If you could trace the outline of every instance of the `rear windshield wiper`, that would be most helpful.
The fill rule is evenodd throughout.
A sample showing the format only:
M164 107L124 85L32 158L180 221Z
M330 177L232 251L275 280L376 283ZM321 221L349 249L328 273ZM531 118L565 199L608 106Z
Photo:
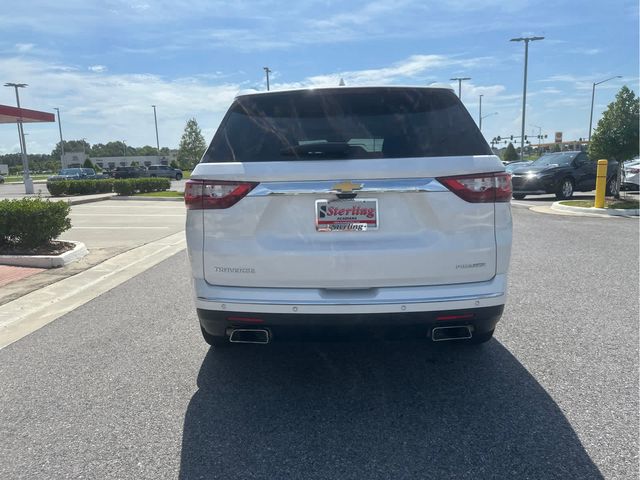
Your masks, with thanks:
M280 154L288 156L308 156L312 157L316 156L337 155L345 156L349 154L353 146L346 142L317 142L315 143L311 143L286 147L280 150Z

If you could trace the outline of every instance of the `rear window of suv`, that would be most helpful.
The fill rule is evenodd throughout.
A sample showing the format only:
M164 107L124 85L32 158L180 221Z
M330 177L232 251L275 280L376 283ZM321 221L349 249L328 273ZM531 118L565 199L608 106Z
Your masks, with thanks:
M472 118L452 91L441 89L415 88L377 88L343 89L345 88L272 93L237 97L223 120L202 160L206 163L305 160L425 157L492 154L490 149Z

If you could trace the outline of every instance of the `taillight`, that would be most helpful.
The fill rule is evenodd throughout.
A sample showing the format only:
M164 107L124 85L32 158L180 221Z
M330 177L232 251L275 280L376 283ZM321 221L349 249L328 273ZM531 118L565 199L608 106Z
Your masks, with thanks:
M509 202L512 194L511 179L511 174L502 172L500 173L491 173L467 175L437 178L437 180L458 196L464 200L473 203Z
M184 198L187 209L225 209L231 207L248 194L259 183L249 182L223 181L207 180L190 180L185 183L185 193Z

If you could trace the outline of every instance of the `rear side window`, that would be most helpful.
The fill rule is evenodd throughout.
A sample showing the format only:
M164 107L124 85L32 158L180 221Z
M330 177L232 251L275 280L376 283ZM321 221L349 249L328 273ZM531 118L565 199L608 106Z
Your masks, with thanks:
M425 157L492 154L490 149L471 117L453 92L441 89L413 88L364 88L346 89L310 90L238 97L222 122L202 160L207 163L306 160Z

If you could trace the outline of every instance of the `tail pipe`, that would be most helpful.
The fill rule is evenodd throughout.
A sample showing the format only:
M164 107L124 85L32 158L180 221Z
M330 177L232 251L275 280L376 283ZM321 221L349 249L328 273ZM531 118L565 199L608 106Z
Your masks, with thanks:
M233 329L229 336L229 342L234 343L266 344L270 343L271 339L270 331L266 329Z
M442 341L457 340L461 340L468 339L472 338L472 331L470 326L445 326L443 327L436 327L432 329L431 335L432 341L437 342Z

